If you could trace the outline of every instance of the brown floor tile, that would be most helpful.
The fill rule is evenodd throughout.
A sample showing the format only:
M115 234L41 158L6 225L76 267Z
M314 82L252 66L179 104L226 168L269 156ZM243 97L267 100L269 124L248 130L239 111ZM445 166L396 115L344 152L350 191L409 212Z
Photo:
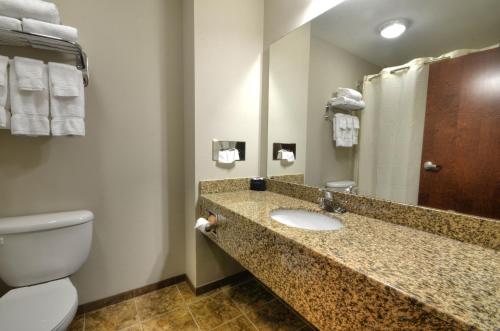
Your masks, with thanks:
M103 308L86 314L85 317L85 331L103 331L124 329L130 327L139 322L137 313L134 302L131 299L114 305L108 306Z
M84 323L84 316L85 315L81 314L76 316L75 317L72 322L69 326L67 330L68 331L83 331Z
M267 304L259 310L253 310L248 313L248 317L257 328L261 331L294 331L299 330L305 326L304 322L283 304L278 300L274 300Z
M258 331L246 317L242 315L238 318L232 321L214 329L214 331Z
M199 300L203 298L207 297L220 291L220 289L215 289L197 296L191 289L187 282L183 282L178 284L177 285L177 286L182 295L182 296L186 302L187 303L191 303Z
M175 309L183 307L184 303L177 287L175 285L168 287L137 297L136 301L139 317L140 315L141 320L146 320L158 315L171 311Z
M198 328L189 312L186 308L180 308L160 316L147 321L143 323L143 331L197 331Z
M240 310L236 306L222 291L211 296L202 299L190 304L189 307L194 315L195 318L201 328L210 330L236 317L241 314Z
M236 286L229 287L225 287L223 290L237 305L243 312L248 312L251 310L257 310L262 307L267 303L274 299L274 296L265 289L261 284L254 280L246 282Z

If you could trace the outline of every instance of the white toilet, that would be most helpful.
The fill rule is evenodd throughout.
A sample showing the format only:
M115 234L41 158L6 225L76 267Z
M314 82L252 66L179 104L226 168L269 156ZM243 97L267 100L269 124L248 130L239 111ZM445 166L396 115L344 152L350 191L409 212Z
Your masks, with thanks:
M349 180L346 180L342 181L333 181L327 182L325 186L329 190L337 192L345 192L354 193L356 189L356 182L354 181Z
M92 238L92 224L94 217L92 212L83 210L67 212L16 217L0 218L0 277L6 284L15 288L0 298L0 329L8 331L41 331L66 330L76 314L78 303L78 295L76 289L68 277L79 269L87 258L90 250Z

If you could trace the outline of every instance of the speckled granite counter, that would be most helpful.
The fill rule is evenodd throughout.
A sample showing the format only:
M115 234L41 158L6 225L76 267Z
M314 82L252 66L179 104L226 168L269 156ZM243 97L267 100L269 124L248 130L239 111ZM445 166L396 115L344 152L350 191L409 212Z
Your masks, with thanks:
M280 208L306 209L321 212L316 204L271 192L237 191L239 192L203 194L200 200L201 211L212 210L226 217L228 221L220 222L217 234L209 234L210 238L286 301L313 324L323 330L492 330L500 329L500 259L497 251L443 237L406 227L350 213L337 215L345 225L339 231L327 232L311 231L288 227L272 220L269 216L270 211Z

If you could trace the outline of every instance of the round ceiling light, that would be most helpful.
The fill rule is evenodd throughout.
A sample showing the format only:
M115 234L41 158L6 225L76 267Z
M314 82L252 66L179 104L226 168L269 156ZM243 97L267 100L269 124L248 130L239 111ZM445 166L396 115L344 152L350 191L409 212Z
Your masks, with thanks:
M391 39L396 38L403 34L405 32L406 28L406 22L403 20L395 20L384 23L380 28L379 31L381 36L387 39Z

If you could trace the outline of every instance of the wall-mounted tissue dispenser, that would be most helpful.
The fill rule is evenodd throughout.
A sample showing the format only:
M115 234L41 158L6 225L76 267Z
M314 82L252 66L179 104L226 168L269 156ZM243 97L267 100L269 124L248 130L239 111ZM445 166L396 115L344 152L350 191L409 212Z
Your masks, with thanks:
M289 152L292 152L295 158L296 158L296 144L294 143L273 143L273 160L281 160L279 157L279 151L281 150L285 150Z
M246 142L236 141L222 141L214 139L212 142L212 160L215 161L220 161L219 158L219 152L223 151L234 150L234 149L238 151L239 156L240 157L234 161L244 161L245 159Z

